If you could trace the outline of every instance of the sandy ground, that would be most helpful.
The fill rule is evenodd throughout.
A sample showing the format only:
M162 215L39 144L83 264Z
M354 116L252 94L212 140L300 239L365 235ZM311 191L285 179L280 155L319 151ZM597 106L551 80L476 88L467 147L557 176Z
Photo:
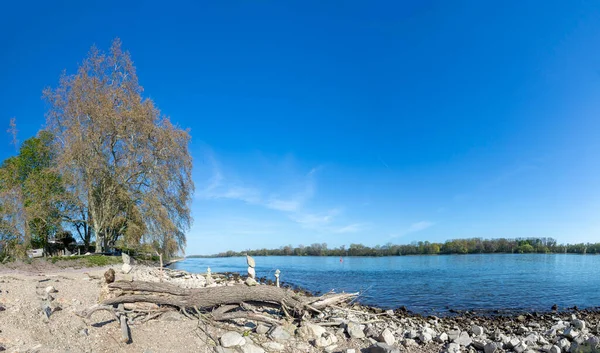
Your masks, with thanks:
M111 267L115 269L118 281L124 275L120 275L119 266L112 266L89 268L73 268L73 263L66 264L38 261L31 264L12 263L7 266L0 265L0 351L15 352L137 352L141 353L178 352L214 352L214 346L198 326L197 321L188 319L175 312L158 320L152 320L130 327L132 342L122 343L119 323L108 313L101 311L94 313L90 320L84 319L75 314L97 303L101 288L104 282L103 275L106 270ZM292 340L285 346L284 353L303 352L323 352L304 342L304 350L294 347L301 342ZM422 347L401 348L401 352L439 352L440 348L436 346L420 346ZM347 348L356 348L357 353L366 345L348 341L340 346L336 352L345 352ZM48 317L43 314L44 302L60 307ZM221 328L205 327L217 338L227 331ZM267 339L264 335L258 336L252 335L255 344L262 345ZM55 299L48 303L46 289L51 286L57 290L50 295Z
M39 271L49 269L29 266L25 269L21 268L12 268L0 267L0 346L9 352L213 352L199 337L195 322L190 320L166 321L150 321L142 325L131 327L132 343L128 344L120 342L120 329L118 323L107 312L96 312L88 322L74 314L96 303L101 285L102 275L108 267L75 269L69 268L53 268L52 272L44 274ZM52 294L61 310L55 311L47 320L41 310L46 287L53 286L58 291Z

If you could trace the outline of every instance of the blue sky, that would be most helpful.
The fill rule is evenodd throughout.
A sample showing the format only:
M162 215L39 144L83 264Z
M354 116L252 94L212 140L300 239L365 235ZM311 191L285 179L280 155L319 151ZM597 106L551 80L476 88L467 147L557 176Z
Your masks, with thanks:
M45 106L40 97L43 87L56 86L62 69L72 74L93 43L106 49L116 36L131 53L146 93L176 124L191 128L196 190L193 203L194 224L188 235L188 254L327 242L331 246L354 243L370 245L428 240L437 241L461 237L555 237L561 242L600 241L600 118L600 3L589 1L463 1L368 2L264 1L212 2L80 2L5 2L0 5L0 123L8 128L9 118L16 117L21 141L33 135L44 123ZM2 160L15 152L6 134L0 147Z

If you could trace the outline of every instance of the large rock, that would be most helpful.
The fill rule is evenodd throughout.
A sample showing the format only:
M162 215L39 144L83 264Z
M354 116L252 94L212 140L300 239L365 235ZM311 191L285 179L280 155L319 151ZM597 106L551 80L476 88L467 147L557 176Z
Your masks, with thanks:
M328 346L324 348L324 352L327 353L333 353L337 351L337 347L339 347L335 344Z
M133 268L130 264L123 264L121 269L123 274L129 274Z
M589 346L594 349L599 349L600 347L600 338L595 336L591 336L586 340L585 345Z
M385 344L391 345L395 344L396 340L392 332L387 328L386 327L378 337L377 340L380 342L387 343Z
M459 353L461 352L461 348L459 344L457 343L450 343L446 349L446 352L449 353Z
M316 347L327 347L333 345L338 342L337 341L337 337L333 334L328 332L324 332L322 336L318 337L314 342Z
M252 267L248 267L248 276L252 278L256 278L256 276L255 269Z
M286 341L290 339L292 335L281 326L278 326L271 330L270 334L269 332L269 337L274 340L279 341Z
M265 353L265 350L262 348L252 343L246 343L245 345L241 346L241 349L242 353Z
M469 346L472 342L472 340L467 332L463 331L464 332L461 332L459 337L455 340L455 343L457 343L462 346Z
M496 353L500 351L500 344L499 344L495 342L489 342L483 347L484 353Z
M575 328L579 330L584 330L586 327L586 322L582 320L576 319L571 321L571 325Z
M242 335L237 332L233 331L228 331L220 338L221 344L223 347L227 348L237 346L242 346L246 344L246 342Z
M319 325L314 324L309 322L303 323L303 327L306 327L310 333L313 337L320 337L326 332L327 332L325 328Z
M419 340L423 343L427 343L431 341L432 341L433 338L432 335L426 332L422 332L419 336Z
M283 351L285 347L284 345L278 342L270 341L268 342L262 344L262 345L267 351L272 352L276 352Z
M527 344L523 342L521 342L513 348L514 351L518 353L522 353L526 351L528 348Z
M556 343L557 345L561 350L566 352L567 351L570 349L571 344L569 340L565 338L562 338Z
M405 347L409 348L413 347L417 347L420 345L413 339L408 338L404 340L403 339L402 343Z
M474 324L471 328L471 330L472 334L476 336L480 336L484 333L484 329L482 327L475 325Z
M556 345L554 345L550 348L549 353L562 353L562 351L560 347Z
M269 330L270 328L267 326L263 324L258 324L255 330L257 334L266 334Z
M519 345L520 341L518 338L512 338L505 344L506 348L511 349L512 349L518 345Z
M409 330L405 332L405 337L410 339L414 339L418 338L419 334L416 330Z
M578 336L579 336L579 332L573 328L569 327L564 330L563 335L564 336L571 340Z
M256 280L250 277L248 277L245 282L246 285L251 286L256 286L258 284Z
M472 341L471 345L476 349L479 350L483 350L485 345L487 342L486 340L479 338L474 338Z
M379 333L376 328L372 325L367 325L367 326L364 331L365 335L370 338L375 338L379 336Z
M460 335L461 331L458 329L452 329L454 330L450 330L447 332L448 338L449 340L454 342Z
M123 252L122 254L122 258L123 264L128 265L133 265L133 261L131 257L127 254Z
M365 338L364 327L365 326L354 322L348 322L347 327L346 325L346 330L348 334L351 338Z
M400 353L399 349L387 344L380 342L379 342L367 348L366 352L371 353Z
M252 268L255 268L255 261L252 257L247 255L246 257L247 261L247 265Z
M439 343L444 343L448 341L448 335L444 332L440 333L442 334L437 335L433 340Z

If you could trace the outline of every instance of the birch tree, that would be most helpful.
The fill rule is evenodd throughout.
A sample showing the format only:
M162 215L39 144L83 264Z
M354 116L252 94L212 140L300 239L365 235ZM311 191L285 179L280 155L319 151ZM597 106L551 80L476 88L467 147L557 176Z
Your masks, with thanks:
M112 246L119 236L129 235L134 238L158 242L164 254L168 255L184 249L186 232L191 224L190 207L194 186L191 178L192 162L188 147L190 139L189 132L173 125L168 117L164 116L150 99L142 97L143 89L139 83L135 68L129 54L121 49L121 42L116 38L107 54L93 47L75 74L61 76L57 87L44 89L44 96L49 105L47 116L47 128L54 134L58 152L57 159L63 175L77 185L71 190L79 190L81 202L85 203L89 216L86 222L90 223L96 240L96 252L101 252Z

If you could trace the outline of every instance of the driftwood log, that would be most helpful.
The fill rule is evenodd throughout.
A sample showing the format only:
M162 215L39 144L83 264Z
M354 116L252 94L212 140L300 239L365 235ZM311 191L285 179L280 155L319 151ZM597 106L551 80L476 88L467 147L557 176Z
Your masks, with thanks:
M148 313L163 311L168 307L178 309L187 317L190 313L217 321L228 321L240 319L265 322L271 324L279 323L283 314L287 318L301 318L312 313L319 313L323 308L336 305L356 297L359 293L328 294L318 297L308 297L295 293L291 290L268 285L248 286L244 284L216 287L187 289L166 283L137 281L129 282L116 281L118 282L108 283L105 289L106 295L100 304L89 308L79 315L88 318L95 312L99 310L113 311L114 316L119 318L124 331L126 324L122 318L124 314L120 308L129 308L131 312L142 311ZM281 310L282 315L273 315L273 308ZM157 310L147 310L153 307Z

